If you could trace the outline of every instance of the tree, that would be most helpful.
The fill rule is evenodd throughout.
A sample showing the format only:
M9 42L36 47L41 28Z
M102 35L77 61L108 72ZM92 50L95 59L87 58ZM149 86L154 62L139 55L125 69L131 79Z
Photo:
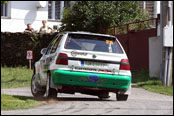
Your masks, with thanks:
M8 3L8 1L1 1L1 5L2 4Z
M79 2L75 2L74 5L68 8L65 8L63 12L62 27L61 26L60 31L82 31L99 32L101 28L106 28L110 26L114 26L140 20L145 19L147 19L147 16L143 14L139 8L138 3L137 1L77 1Z

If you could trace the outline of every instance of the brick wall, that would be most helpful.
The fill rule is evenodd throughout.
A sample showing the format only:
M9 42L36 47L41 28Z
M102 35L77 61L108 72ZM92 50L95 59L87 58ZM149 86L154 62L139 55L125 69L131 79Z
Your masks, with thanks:
M153 19L154 11L154 1L145 1L146 6L146 8L145 8L148 13L149 13L151 19L152 17ZM140 9L144 10L143 9L143 3L144 1L139 1L139 5Z

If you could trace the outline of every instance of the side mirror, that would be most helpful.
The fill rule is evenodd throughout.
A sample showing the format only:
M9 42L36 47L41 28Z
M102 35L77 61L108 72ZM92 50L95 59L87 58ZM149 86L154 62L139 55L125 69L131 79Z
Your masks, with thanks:
M48 48L44 48L41 50L41 54L44 55L46 53L47 49Z

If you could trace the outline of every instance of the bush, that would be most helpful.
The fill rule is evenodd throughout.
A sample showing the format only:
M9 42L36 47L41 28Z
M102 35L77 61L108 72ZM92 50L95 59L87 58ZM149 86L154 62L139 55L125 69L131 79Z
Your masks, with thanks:
M138 2L136 1L78 1L72 6L68 8L65 8L63 13L62 26L60 29L60 31L80 31L99 32L106 33L106 29L111 26L117 26L122 24L126 24L132 22L146 19L148 18L148 14L144 14L139 8Z
M5 66L5 65L9 67L24 66L28 66L28 61L26 58L27 49L28 50L33 50L33 54L34 58L32 61L32 65L33 64L41 58L41 54L40 53L41 49L47 47L49 43L50 43L53 38L57 33L51 34L42 34L36 33L32 34L26 33L17 33L1 32L1 66Z

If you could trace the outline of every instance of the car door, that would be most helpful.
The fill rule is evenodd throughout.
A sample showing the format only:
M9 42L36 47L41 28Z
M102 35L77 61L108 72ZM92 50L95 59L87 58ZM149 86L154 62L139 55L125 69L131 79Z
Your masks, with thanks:
M47 50L45 54L43 54L42 58L40 60L40 64L41 74L42 84L45 84L46 82L47 73L50 62L50 55L51 49L54 44L56 41L58 37L57 35L51 42L47 48Z

